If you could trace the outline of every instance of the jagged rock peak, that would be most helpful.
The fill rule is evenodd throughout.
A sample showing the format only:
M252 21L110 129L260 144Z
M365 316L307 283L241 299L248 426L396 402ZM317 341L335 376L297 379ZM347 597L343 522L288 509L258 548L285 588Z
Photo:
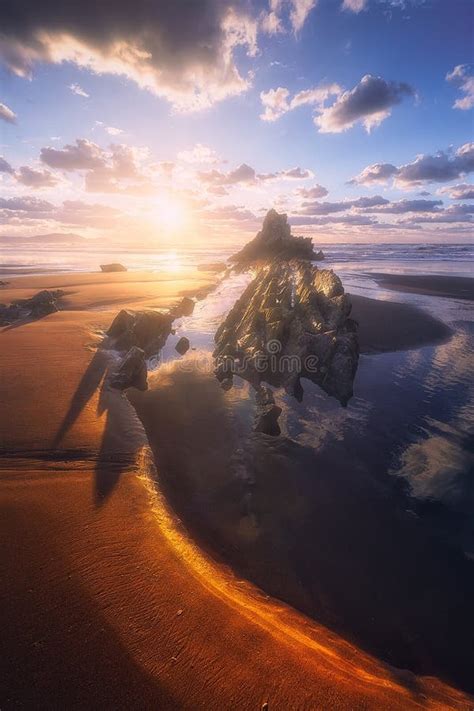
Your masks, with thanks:
M314 252L311 238L298 237L291 234L291 228L288 223L287 214L279 213L274 209L270 209L264 219L262 228L253 239L237 253L231 257L230 261L238 267L244 268L256 262L270 261L275 259L285 261L295 258L313 261L324 258L321 252L317 253Z

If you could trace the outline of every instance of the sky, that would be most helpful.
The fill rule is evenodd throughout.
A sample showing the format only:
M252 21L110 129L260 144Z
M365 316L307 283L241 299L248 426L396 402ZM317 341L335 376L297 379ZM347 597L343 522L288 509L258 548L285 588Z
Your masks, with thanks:
M294 233L313 236L316 242L465 242L473 240L474 173L474 2L467 0L181 0L151 3L146 0L84 0L77 4L59 0L1 0L0 11L0 235L19 239L51 233L75 234L113 244L173 246L243 242L256 233L268 208L287 213Z

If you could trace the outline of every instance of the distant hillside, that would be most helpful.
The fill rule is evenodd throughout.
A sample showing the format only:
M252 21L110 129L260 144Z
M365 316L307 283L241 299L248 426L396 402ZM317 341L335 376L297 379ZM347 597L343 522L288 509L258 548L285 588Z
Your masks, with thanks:
M81 244L90 240L80 235L73 233L51 233L29 236L0 236L0 243L7 244L16 245L20 244L24 245L33 244L53 244L55 245L62 244L66 245Z

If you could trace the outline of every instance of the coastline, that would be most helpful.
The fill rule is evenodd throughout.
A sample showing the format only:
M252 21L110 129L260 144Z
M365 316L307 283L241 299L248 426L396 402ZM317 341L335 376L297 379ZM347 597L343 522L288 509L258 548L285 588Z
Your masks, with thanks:
M270 708L325 707L336 700L339 708L416 708L422 695L425 708L470 708L467 697L435 679L423 678L387 666L280 602L272 600L213 561L194 544L150 479L155 479L142 426L127 399L101 388L106 366L96 350L102 332L122 306L169 308L177 298L212 288L211 277L200 272L179 279L130 273L126 275L58 275L16 279L0 293L3 300L28 296L42 288L65 288L64 310L40 320L1 329L2 399L9 411L0 426L1 442L7 442L1 467L0 492L6 516L1 520L3 538L8 541L6 565L10 573L2 577L0 599L5 619L4 638L10 649L5 665L5 709L53 698L78 708L90 705L125 708L140 699L140 705L173 708L254 708L268 701ZM37 678L36 688L25 688L24 676ZM236 657L247 661L237 667Z

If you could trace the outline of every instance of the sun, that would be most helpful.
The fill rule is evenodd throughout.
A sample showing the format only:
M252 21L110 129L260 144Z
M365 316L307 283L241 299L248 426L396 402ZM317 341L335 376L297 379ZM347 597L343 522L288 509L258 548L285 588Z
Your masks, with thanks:
M181 230L185 227L189 217L186 205L177 199L170 197L166 197L161 200L154 211L154 217L166 231L171 232Z

